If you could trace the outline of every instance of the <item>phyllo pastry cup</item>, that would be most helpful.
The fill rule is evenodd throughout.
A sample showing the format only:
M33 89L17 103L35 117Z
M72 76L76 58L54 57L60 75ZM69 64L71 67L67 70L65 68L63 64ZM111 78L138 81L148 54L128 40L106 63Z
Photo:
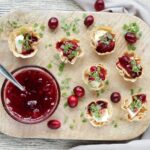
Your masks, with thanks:
M31 25L26 25L24 26L23 26L19 28L13 30L10 34L8 40L10 50L13 54L14 56L24 58L29 58L34 56L37 52L38 51L37 46L39 42L40 39L38 35L34 30L32 27L32 25L30 26Z
M111 27L103 26L98 26L94 28L91 32L90 36L91 40L91 44L93 48L94 51L99 55L107 55L113 53L115 50L115 32L114 34Z
M76 39L70 39L64 38L62 39L56 43L56 49L58 50L60 58L63 61L61 62L67 63L74 64L79 57L83 56L83 52L79 44L79 41Z
M90 89L94 91L98 91L104 88L105 86L105 82L107 79L107 71L105 67L103 65L99 64L97 65L95 65L91 66L84 70L83 74L83 78L82 76L84 82Z
M142 119L147 111L147 102L146 95L144 94L137 94L135 95L134 95L130 98L132 99L128 99L123 102L122 109L126 111L125 117L129 122L134 121L138 121Z
M124 80L134 82L143 74L143 67L141 65L141 61L140 57L136 56L135 53L131 52L126 52L122 55L124 56L119 57L117 62L116 64L116 68L119 72L120 75L123 76Z
M85 115L86 117L89 121L94 127L100 127L105 125L109 123L111 119L112 115L112 108L111 104L107 101L103 99L99 99L101 100L93 101L87 105L86 110L86 115Z

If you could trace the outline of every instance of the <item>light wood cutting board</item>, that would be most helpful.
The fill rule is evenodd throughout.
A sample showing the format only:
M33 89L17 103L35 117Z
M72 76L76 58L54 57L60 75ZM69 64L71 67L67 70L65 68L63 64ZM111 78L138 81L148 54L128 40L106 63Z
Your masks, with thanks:
M134 138L140 135L148 128L150 120L150 109L149 110L141 122L135 122L129 123L124 118L124 112L120 109L121 103L116 104L112 104L113 108L113 115L111 123L101 128L93 128L89 122L83 123L83 118L79 116L83 111L86 105L91 101L101 98L105 98L109 100L110 94L115 91L119 91L122 96L122 101L130 96L130 89L133 88L137 89L142 87L143 93L147 93L148 103L148 108L150 108L150 87L149 85L150 81L150 66L149 68L150 60L150 55L149 51L150 47L150 28L140 19L129 15L108 13L85 13L88 14L92 14L95 19L95 25L109 25L113 27L114 32L116 32L116 52L108 56L98 56L92 50L88 32L93 28L86 29L83 23L83 12L71 12L47 11L43 12L39 11L19 11L21 10L8 14L0 18L0 25L2 26L3 30L0 35L0 62L11 71L16 68L25 65L39 65L45 67L51 62L53 66L50 70L55 76L60 84L61 86L61 81L67 78L71 78L70 87L66 94L70 95L74 86L79 85L83 86L86 90L86 95L84 99L80 101L78 107L72 109L68 107L64 109L64 104L67 98L61 97L61 100L57 110L49 119L41 123L32 125L28 125L20 123L12 119L5 111L1 102L0 105L0 130L1 132L11 136L25 138L39 138L62 139L98 140L125 140ZM57 41L66 36L65 32L61 28L61 21L59 27L56 31L52 32L48 29L47 25L48 19L54 15L60 19L67 18L67 22L71 22L75 18L79 18L79 28L80 32L77 34L71 33L70 38L76 38L80 40L81 47L84 51L84 56L73 65L67 64L62 75L58 75L58 66L53 64L55 60L54 56L56 53L55 45ZM123 80L115 68L115 63L117 59L127 48L126 42L123 37L122 27L124 23L137 22L139 25L142 32L142 36L136 45L137 49L136 50L137 54L142 57L142 63L144 67L144 76L135 83L129 83ZM11 22L17 20L18 24L22 25L28 23L32 24L36 23L40 23L46 26L43 37L39 46L39 51L36 56L30 59L23 60L21 59L15 58L9 50L7 40L9 32L13 29L9 26L8 20ZM108 70L109 78L109 85L106 91L97 98L85 85L82 80L82 72L84 68L95 63L102 63ZM62 123L62 127L57 130L52 130L47 127L47 121L51 119L59 119ZM53 47L45 48L46 43L51 43ZM0 76L0 84L2 85L4 78ZM117 127L114 127L114 122L117 122ZM73 122L73 129L70 128Z

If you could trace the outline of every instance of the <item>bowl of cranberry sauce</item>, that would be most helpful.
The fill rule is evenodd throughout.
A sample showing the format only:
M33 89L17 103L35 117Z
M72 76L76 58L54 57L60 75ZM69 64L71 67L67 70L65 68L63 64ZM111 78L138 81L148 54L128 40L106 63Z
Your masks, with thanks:
M7 80L4 81L1 92L2 102L5 109L8 114L14 119L22 123L32 124L41 122L45 120L51 116L55 111L59 103L60 99L60 90L59 85L55 78L49 71L44 68L37 66L24 66L13 71L12 73L13 75L20 84L25 87L25 91L20 90L14 85Z

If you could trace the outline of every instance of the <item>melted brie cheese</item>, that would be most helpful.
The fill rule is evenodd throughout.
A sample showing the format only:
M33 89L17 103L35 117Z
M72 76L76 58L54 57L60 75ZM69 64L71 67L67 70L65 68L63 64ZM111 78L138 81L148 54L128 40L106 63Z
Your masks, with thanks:
M98 81L90 81L89 83L91 87L96 88L98 88L100 84Z
M137 115L140 110L141 110L142 106L135 112L134 112L129 108L127 108L127 110L131 118L133 118Z
M106 30L98 30L95 34L94 40L96 44L100 39L100 37L104 36L107 32Z
M105 109L105 110L102 114L101 113L99 118L98 118L93 115L93 119L98 122L104 122L108 121L108 120L110 117L108 110L109 109Z
M23 35L19 35L15 38L15 42L16 48L18 53L22 53L22 49L24 37Z

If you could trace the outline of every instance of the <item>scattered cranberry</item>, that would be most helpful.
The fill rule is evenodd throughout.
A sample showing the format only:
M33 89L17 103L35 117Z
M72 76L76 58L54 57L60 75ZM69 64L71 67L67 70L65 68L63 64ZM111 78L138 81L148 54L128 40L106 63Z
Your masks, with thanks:
M78 97L83 97L85 95L85 91L83 87L79 86L76 86L73 90L75 95Z
M113 103L117 103L121 100L121 96L119 92L113 92L110 97L110 98Z
M141 103L144 103L146 102L146 95L144 94L140 94L136 96L143 102Z
M94 17L91 15L90 15L86 17L84 21L84 25L87 27L91 26L92 25L94 21Z
M137 39L136 35L134 34L136 33L127 32L125 35L125 39L128 43L132 44L136 43Z
M48 24L49 28L52 29L56 29L59 23L58 19L54 17L53 17L49 19Z
M76 107L78 104L78 97L74 95L72 95L68 97L68 105L72 108Z
M50 120L47 124L48 127L52 129L57 129L61 127L61 122L57 120Z
M104 0L96 0L95 4L94 5L96 11L100 11L104 9L105 7Z

